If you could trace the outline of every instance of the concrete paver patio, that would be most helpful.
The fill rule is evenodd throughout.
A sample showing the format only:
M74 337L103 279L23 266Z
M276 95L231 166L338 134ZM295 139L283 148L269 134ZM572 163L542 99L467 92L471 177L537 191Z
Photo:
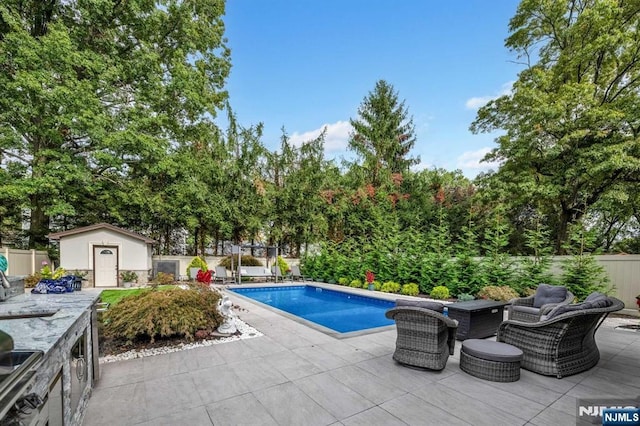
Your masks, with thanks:
M396 331L392 330L343 339L336 339L263 307L230 294L233 301L244 309L240 314L240 318L262 332L265 336L162 355L101 365L101 378L93 392L84 420L84 426L105 425L435 425L576 425L576 399L581 398L637 398L640 394L640 333L616 330L608 320L596 333L601 359L597 366L586 372L561 379L542 376L522 369L520 381L509 383L496 383L474 378L459 369L460 342L456 342L456 352L442 372L423 371L404 367L391 359L395 345Z

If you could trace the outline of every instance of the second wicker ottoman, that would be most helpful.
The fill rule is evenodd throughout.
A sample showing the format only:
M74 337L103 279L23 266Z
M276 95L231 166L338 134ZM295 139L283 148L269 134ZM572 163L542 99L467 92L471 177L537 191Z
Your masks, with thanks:
M519 380L520 376L520 363L522 359L523 353L519 348L508 344L488 340L472 339L468 339L462 342L462 346L460 354L460 368L467 373L476 377L487 380L498 382L511 382Z

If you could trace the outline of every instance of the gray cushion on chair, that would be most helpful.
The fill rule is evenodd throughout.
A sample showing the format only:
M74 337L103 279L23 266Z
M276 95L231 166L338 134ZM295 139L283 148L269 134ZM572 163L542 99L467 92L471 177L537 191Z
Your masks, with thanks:
M592 302L582 302L582 303L563 305L559 305L552 309L547 315L542 317L541 320L547 320L555 317L564 313L592 308Z
M579 310L597 308L603 308L608 307L613 305L613 301L605 295L599 293L599 297L593 297L589 302L589 296L585 301L581 303L565 305L560 305L556 307L547 314L542 320L549 319L567 312Z
M540 313L540 309L529 306L513 305L509 307L509 309L534 315L538 315Z
M396 307L406 306L410 306L423 308L431 310L442 313L444 309L444 305L442 303L429 301L412 300L404 299L396 299Z
M584 301L585 302L592 302L601 299L607 298L608 297L604 294L599 292L593 292L587 296Z
M605 297L600 297L593 300L589 302L584 302L586 303L590 303L592 308L603 308L608 307L613 305L613 301L608 297L604 296Z
M534 297L534 301L533 305L536 309L546 304L553 303L560 303L564 301L567 296L567 289L562 286L553 286L546 284L540 284L537 289L536 293Z

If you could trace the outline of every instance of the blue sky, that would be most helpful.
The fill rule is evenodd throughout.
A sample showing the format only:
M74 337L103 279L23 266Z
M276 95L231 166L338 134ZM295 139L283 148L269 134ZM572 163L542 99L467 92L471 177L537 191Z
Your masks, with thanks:
M522 66L515 63L518 58L504 46L509 20L515 14L518 0L465 0L457 2L426 0L229 0L224 20L233 66L227 85L231 105L242 125L265 124L263 141L270 150L278 149L283 126L295 144L313 138L326 126L329 132L324 146L328 158L352 157L346 148L350 128L348 120L357 117L357 108L379 78L390 82L405 101L416 127L417 141L412 154L420 156L422 168L441 167L450 170L461 169L469 178L492 166L477 162L494 144L495 135L474 135L467 129L476 116L477 107L491 98L508 91Z

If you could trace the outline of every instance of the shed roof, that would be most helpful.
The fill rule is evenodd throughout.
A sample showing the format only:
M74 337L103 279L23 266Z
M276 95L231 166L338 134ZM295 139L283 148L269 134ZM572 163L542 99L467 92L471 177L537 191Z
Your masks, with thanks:
M52 240L58 240L62 237L104 229L110 230L130 237L141 240L148 244L154 244L158 242L154 240L137 233L125 229L106 223L100 223L92 225L49 234L48 238Z

